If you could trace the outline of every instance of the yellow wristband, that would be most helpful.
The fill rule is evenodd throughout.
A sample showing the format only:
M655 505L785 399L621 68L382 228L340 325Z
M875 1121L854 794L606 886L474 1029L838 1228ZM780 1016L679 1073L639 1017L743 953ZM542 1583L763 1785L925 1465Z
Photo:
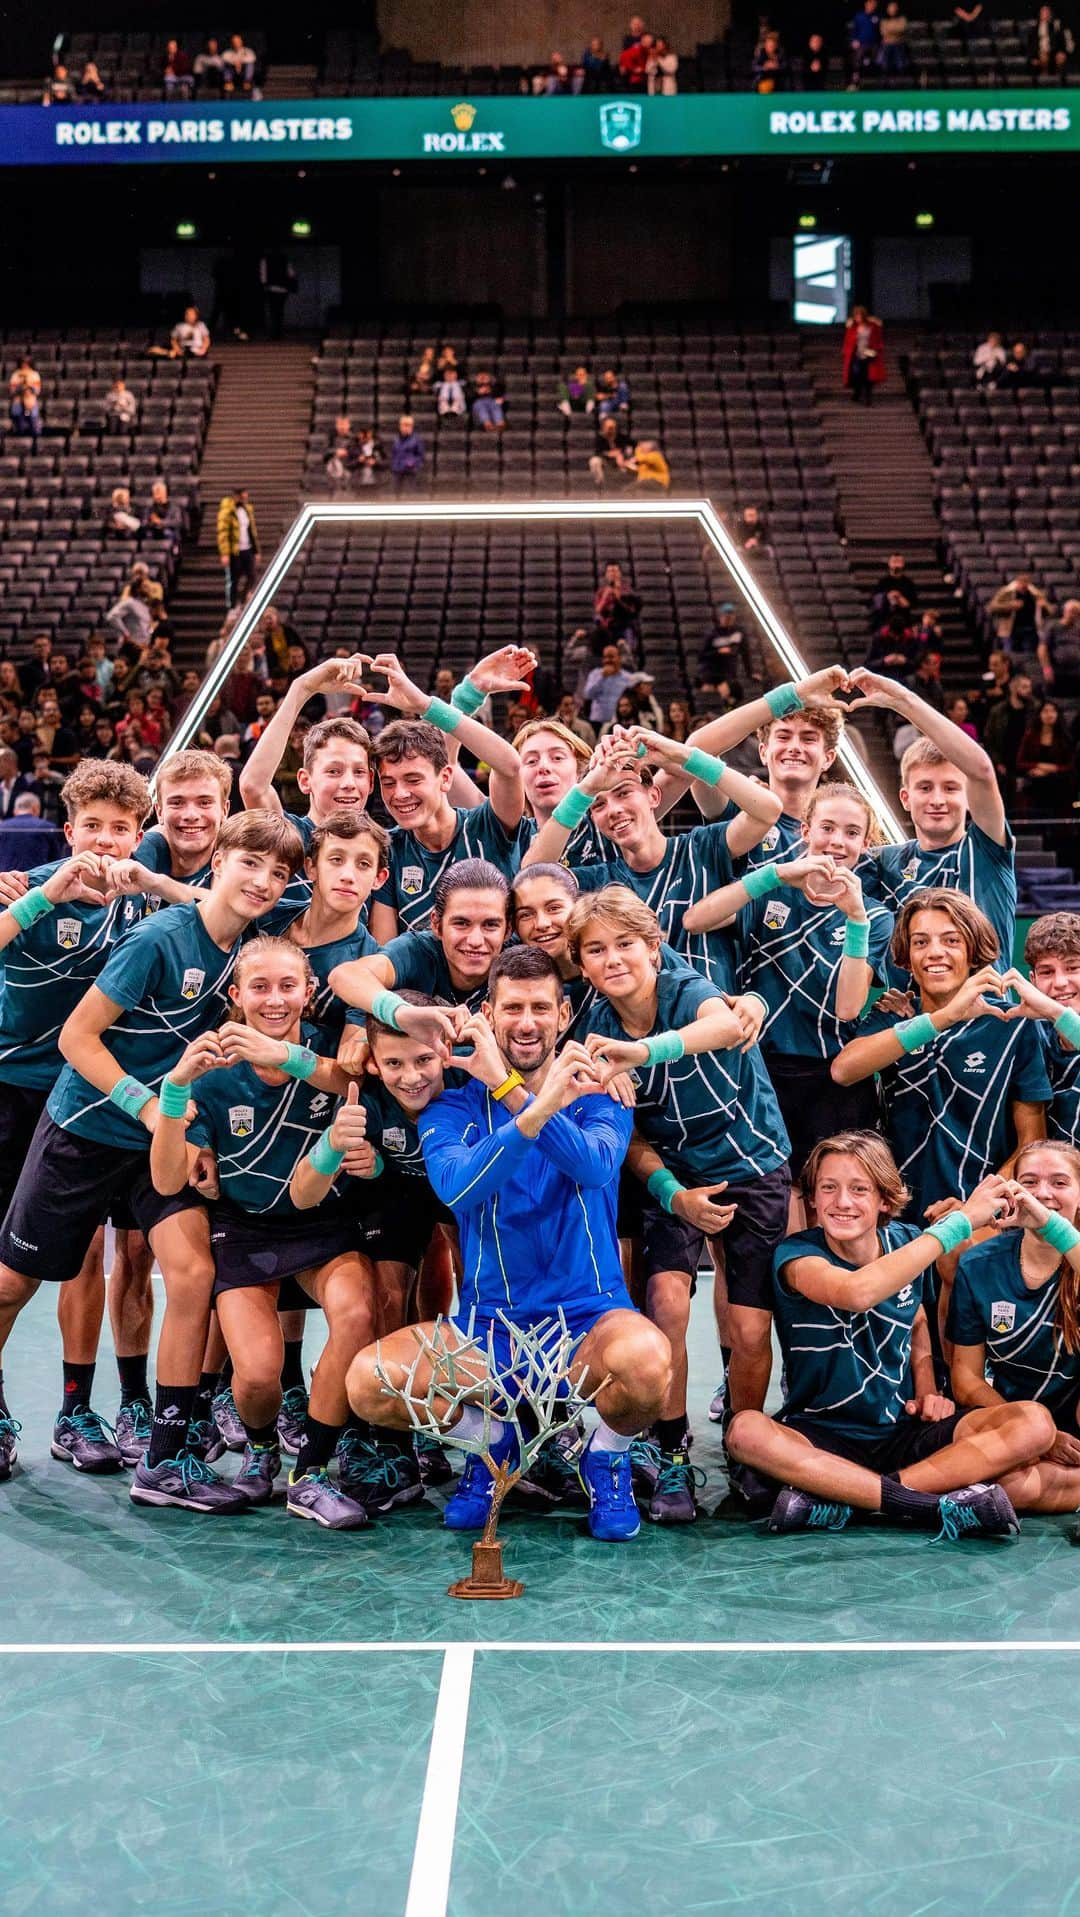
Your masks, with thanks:
M515 1069L511 1069L505 1080L496 1088L492 1088L491 1095L496 1101L501 1101L514 1089L523 1085L524 1081L522 1075Z

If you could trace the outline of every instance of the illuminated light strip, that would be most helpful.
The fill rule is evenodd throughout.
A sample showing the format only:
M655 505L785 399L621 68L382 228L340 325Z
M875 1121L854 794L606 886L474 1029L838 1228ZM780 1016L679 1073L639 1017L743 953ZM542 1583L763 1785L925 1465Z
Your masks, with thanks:
M304 505L246 605L217 661L169 742L160 764L192 741L211 702L225 682L236 659L313 528L321 524L381 522L545 521L600 520L694 520L700 525L756 615L767 639L794 681L810 676L809 666L761 590L742 555L710 502L703 499L657 501L527 501L309 502ZM910 836L855 748L842 735L837 753L848 777L873 808L889 840L902 841Z

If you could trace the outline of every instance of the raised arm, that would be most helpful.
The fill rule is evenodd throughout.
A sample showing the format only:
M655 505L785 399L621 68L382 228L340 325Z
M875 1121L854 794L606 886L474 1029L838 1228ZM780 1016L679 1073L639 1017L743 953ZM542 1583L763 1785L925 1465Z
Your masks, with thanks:
M971 1235L973 1229L1010 1209L1010 1188L1007 1181L993 1173L979 1184L960 1210L952 1212L933 1229L928 1229L910 1242L867 1263L853 1273L818 1256L797 1257L783 1268L789 1288L818 1303L848 1312L864 1312L894 1295L938 1259L943 1250Z
M990 965L972 974L947 1006L903 1020L884 1030L856 1037L846 1045L832 1062L831 1075L835 1082L845 1085L858 1083L896 1062L906 1054L917 1051L951 1026L985 1013L995 1015L997 1009L986 1002L985 993L997 995L1003 990L1003 979Z
M85 852L66 860L39 887L26 891L0 913L0 950L5 949L19 938L41 918L50 915L59 905L74 901L100 905L104 903L104 893L93 883L103 876L105 862L92 852Z
M691 1023L678 1029L641 1039L611 1038L599 1033L590 1033L584 1042L588 1054L601 1068L600 1076L604 1084L618 1073L708 1052L742 1049L743 1035L739 1018L725 1000L713 996L703 1002Z
M782 801L769 787L729 767L723 759L686 743L681 743L639 726L613 729L612 740L625 743L640 764L693 783L695 797L700 793L740 808L728 829L728 847L733 857L741 857L759 843L781 815Z
M298 719L307 701L324 690L348 687L359 691L363 660L356 658L326 660L302 674L290 685L240 773L240 792L247 809L269 809L280 813L283 809L273 782Z
M371 661L370 670L387 678L386 692L367 691L367 696L382 704L391 705L403 713L426 719L452 737L457 746L464 746L477 758L490 767L489 799L495 815L509 832L517 829L524 811L524 793L519 756L511 744L476 718L425 693L410 680L394 654L380 654Z
M907 687L863 668L857 668L850 676L850 687L859 694L859 705L870 705L891 710L929 739L963 775L967 783L970 814L977 826L999 846L1007 842L1007 824L1004 803L991 759L979 743Z

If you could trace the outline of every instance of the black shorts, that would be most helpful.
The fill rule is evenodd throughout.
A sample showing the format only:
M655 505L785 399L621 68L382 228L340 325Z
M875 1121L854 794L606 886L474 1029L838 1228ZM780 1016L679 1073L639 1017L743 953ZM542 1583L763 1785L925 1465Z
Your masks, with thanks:
M359 1247L369 1258L403 1264L415 1270L419 1266L439 1224L455 1224L453 1212L437 1199L424 1180L406 1177L384 1177L378 1181L379 1206L354 1220Z
M617 1232L620 1239L640 1240L643 1234L645 1209L651 1204L644 1183L634 1175L624 1163L620 1171L617 1212Z
M190 1209L205 1209L202 1200L190 1186L170 1197L161 1196L151 1184L148 1151L131 1151L90 1140L57 1126L45 1111L34 1131L23 1169L0 1230L0 1262L34 1281L61 1282L77 1277L97 1229L122 1199L135 1227L148 1236L164 1219Z
M950 1417L938 1422L929 1422L905 1414L879 1438L864 1440L840 1434L821 1425L818 1421L795 1413L780 1417L779 1422L807 1437L817 1448L842 1457L882 1476L893 1475L939 1452L954 1441L957 1426L965 1412L957 1411Z
M296 1274L315 1269L358 1249L356 1219L340 1213L325 1218L317 1208L294 1217L277 1214L250 1215L220 1204L211 1207L210 1234L215 1266L214 1298L229 1290L279 1284L277 1304L279 1310L313 1308L317 1302L296 1281Z
M0 1083L0 1212L6 1212L16 1188L37 1125L45 1108L49 1093L47 1089L31 1088L9 1083Z
M793 1180L797 1180L814 1146L823 1139L843 1130L876 1130L880 1112L873 1078L845 1087L832 1081L828 1059L771 1053L763 1058L791 1141L790 1166Z
M729 1303L771 1312L773 1308L773 1253L788 1233L788 1214L791 1180L786 1164L745 1185L731 1185L717 1200L737 1204L736 1214L724 1232L716 1236L723 1242ZM644 1211L644 1266L646 1279L665 1270L683 1271L693 1280L700 1265L706 1240L705 1235L678 1217L648 1202Z

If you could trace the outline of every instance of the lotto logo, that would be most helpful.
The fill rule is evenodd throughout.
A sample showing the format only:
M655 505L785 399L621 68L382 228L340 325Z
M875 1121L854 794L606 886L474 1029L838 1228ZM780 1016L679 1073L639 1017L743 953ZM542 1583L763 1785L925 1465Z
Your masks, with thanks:
M329 1095L323 1092L317 1092L313 1097L309 1105L309 1117L316 1118L322 1116L326 1111L330 1102Z
M986 1067L986 1055L981 1050L967 1054L963 1062L963 1069L967 1072L984 1072Z

